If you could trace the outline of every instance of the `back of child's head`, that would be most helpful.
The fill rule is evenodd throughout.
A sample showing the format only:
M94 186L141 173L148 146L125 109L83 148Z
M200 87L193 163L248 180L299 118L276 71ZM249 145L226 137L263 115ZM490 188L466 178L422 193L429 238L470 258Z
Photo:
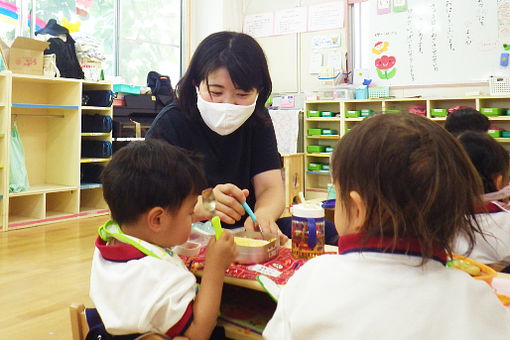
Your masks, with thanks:
M199 159L188 151L159 140L151 140L141 142L133 142L115 152L111 160L105 167L102 173L103 195L110 209L113 220L120 224L135 222L141 214L157 206L165 208L172 212L177 211L185 199L192 194L199 194L206 185L206 181L202 166Z
M448 115L445 124L445 129L451 133L457 135L465 131L470 131L487 132L490 126L490 123L488 118L477 110L469 107L459 109Z
M478 204L481 193L480 181L466 154L456 139L436 123L426 118L410 114L377 114L366 119L357 125L341 139L335 150L332 162L333 170L333 178L337 187L337 204L343 204L345 211L349 211L352 204L349 194L353 190L359 193L366 208L366 217L360 231L365 234L366 239L373 236L386 236L393 237L393 247L400 238L414 238L420 243L424 260L432 257L433 250L440 247L451 253L453 239L458 232L466 233L473 246L474 230L478 231L478 226L472 224L470 217L474 216L474 206Z
M458 136L458 139L466 151L482 180L485 193L493 192L497 191L494 180L497 175L501 175L505 180L508 176L509 168L509 155L502 145L487 134L470 131L466 131Z

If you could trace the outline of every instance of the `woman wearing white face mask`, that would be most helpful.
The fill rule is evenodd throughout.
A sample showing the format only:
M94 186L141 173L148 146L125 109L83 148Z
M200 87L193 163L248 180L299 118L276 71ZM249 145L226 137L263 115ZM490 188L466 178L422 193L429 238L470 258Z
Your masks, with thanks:
M507 266L505 271L510 272L510 207L508 203L508 196L503 193L508 192L509 154L500 144L487 134L473 131L467 131L459 135L458 139L466 151L482 180L485 193L484 206L478 207L476 217L484 235L476 235L474 247L468 256L484 264L499 263ZM463 234L457 239L455 252L462 254L468 251L468 241Z
M146 137L163 139L170 143L198 153L203 156L208 183L213 189L216 202L216 214L221 218L224 227L243 226L248 230L258 230L281 234L276 222L283 212L284 206L284 189L281 174L281 160L278 152L274 128L267 110L264 105L271 92L272 86L265 55L256 41L248 35L232 32L220 32L208 36L198 47L191 60L188 70L176 86L177 101L164 108L155 119ZM203 207L200 198L194 212L194 220L203 220L212 217ZM252 209L257 219L257 225L246 215L241 203L246 201ZM286 237L282 234L281 241L286 241Z

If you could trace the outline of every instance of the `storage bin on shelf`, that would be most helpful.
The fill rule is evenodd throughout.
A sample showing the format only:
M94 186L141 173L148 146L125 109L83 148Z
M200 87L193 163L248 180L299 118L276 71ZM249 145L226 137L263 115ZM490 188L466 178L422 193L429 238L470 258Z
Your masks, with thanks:
M368 98L386 98L390 96L390 93L389 86L376 86L374 87L368 87Z
M486 116L498 116L503 115L503 109L501 108L482 108L481 107L480 112Z
M307 152L312 153L320 153L325 152L325 146L319 145L308 145L307 148Z
M361 100L369 98L368 97L368 90L365 86L364 88L356 88L355 93L355 99Z
M348 110L347 112L346 110L345 117L348 118L357 118L361 116L361 111L359 110Z
M430 113L432 117L446 117L447 115L447 109L437 108L433 108Z
M488 135L489 135L494 138L500 138L502 133L503 132L499 129L489 129L488 131Z

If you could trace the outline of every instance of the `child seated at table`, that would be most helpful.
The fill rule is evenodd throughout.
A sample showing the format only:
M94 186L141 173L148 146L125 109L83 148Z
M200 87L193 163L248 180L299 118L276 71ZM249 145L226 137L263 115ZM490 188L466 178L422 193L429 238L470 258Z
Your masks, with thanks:
M478 206L476 218L485 235L476 234L475 244L468 257L485 264L492 264L497 263L505 267L510 266L510 207L507 203L509 195L505 190L509 182L509 155L502 145L486 134L468 131L457 136L478 172L483 184L486 199L482 206ZM462 254L469 252L469 243L465 236L461 236L457 240L454 250L458 253ZM503 189L499 195L496 193ZM490 196L494 196L491 200Z
M193 210L199 194L206 184L202 167L196 158L184 150L161 141L150 140L143 142L134 142L117 151L103 171L102 178L104 197L110 209L112 219L100 227L93 258L90 282L90 296L108 333L114 335L156 333L172 336L183 335L190 339L209 339L217 320L225 271L237 254L232 234L226 230L218 241L211 240L207 247L206 261L200 288L196 293L196 279L176 254L169 250L172 246L184 243L190 234Z
M462 148L452 135L436 123L426 118L410 114L382 114L366 118L342 138L335 149L332 164L333 178L336 189L335 224L339 235L338 254L323 255L309 260L290 279L280 292L277 308L263 333L266 339L477 339L510 339L510 313L497 298L487 283L474 279L462 270L445 267L456 233L466 233L471 240L479 229L471 218L482 191L479 179Z

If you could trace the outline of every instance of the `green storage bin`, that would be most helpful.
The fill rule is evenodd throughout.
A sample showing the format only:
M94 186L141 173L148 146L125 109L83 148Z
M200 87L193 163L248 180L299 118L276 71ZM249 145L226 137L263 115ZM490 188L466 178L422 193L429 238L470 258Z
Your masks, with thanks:
M322 131L320 128L310 128L306 131L308 132L308 136L321 135Z
M334 112L328 111L322 111L320 114L321 117L330 118L335 117L336 114Z
M312 153L320 153L325 152L325 146L317 145L308 145L307 148L307 152Z
M322 129L321 131L321 135L327 136L332 135L338 135L338 131L333 129Z
M498 116L503 115L503 109L501 108L482 108L481 107L480 112L486 116Z
M348 118L357 118L361 116L361 111L359 110L349 110L345 113L345 117Z
M510 138L510 131L501 131L501 137L504 138Z
M366 117L373 113L373 110L369 109L362 109L361 112L361 117Z
M330 165L328 164L322 164L321 166L321 170L325 171L329 171L330 169Z
M446 117L447 115L447 109L435 108L436 109L431 109L431 111L430 113L432 117Z
M402 113L401 112L401 110L399 109L387 109L386 108L385 113L390 114Z
M307 169L310 171L320 171L322 168L322 164L320 163L310 162L309 164L308 162Z
M334 148L330 146L326 146L324 150L324 152L329 153L333 152L334 150Z
M494 138L500 138L501 136L501 130L488 130L488 135Z
M309 110L307 113L307 117L320 117L320 115L321 115L319 111L315 110Z

